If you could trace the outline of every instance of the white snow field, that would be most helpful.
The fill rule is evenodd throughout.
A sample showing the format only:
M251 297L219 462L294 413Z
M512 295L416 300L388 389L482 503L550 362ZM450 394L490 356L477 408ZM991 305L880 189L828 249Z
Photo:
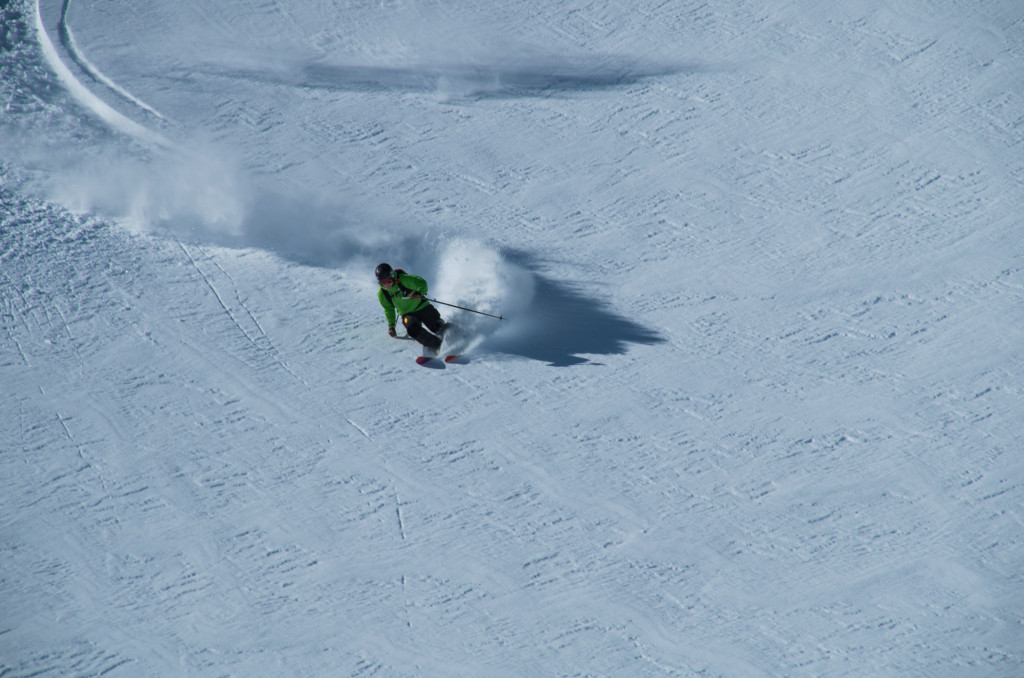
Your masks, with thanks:
M1021 677L1024 673L1024 9L1020 0L712 0L378 0L363 2L324 0L3 0L0 15L0 676L373 676L377 677L720 676ZM372 271L382 260L427 278L436 299L504 316L499 320L438 306L457 326L461 364L418 367L416 342L388 337Z

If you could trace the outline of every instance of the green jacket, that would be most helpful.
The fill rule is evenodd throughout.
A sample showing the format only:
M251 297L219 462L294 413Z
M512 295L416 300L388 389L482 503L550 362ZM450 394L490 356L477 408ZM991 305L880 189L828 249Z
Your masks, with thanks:
M386 288L381 284L378 293L378 298L384 309L387 322L389 328L394 328L396 323L396 313L402 315L414 312L428 306L429 302L425 299L428 289L427 283L422 277L396 271L394 287ZM422 296L416 299L410 296L412 292L417 292Z

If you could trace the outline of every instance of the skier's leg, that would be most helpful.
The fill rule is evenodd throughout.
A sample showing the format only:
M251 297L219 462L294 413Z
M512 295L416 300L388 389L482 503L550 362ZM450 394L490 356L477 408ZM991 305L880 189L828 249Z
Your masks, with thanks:
M429 305L408 315L414 317L424 325L430 332L443 338L444 333L448 326L442 318L440 314L434 306Z
M447 325L436 308L430 305L415 313L422 321L425 326L434 334L443 337Z
M427 331L423 329L422 323L420 319L414 315L410 314L402 316L402 321L408 335L426 347L436 352L440 351L441 339Z

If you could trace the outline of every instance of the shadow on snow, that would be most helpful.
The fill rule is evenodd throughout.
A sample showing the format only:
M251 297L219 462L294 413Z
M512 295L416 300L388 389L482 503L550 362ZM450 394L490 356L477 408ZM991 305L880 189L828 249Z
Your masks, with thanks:
M480 99L525 97L597 90L631 85L646 79L685 73L695 73L709 70L708 66L695 63L645 62L627 57L599 56L584 59L554 58L512 58L485 63L422 64L410 66L378 66L309 61L294 63L289 66L271 65L208 66L206 72L231 78L242 78L291 86L357 92L384 92L397 91L447 94L456 98Z
M340 65L325 63L311 63L302 67L298 85L308 87L318 87L342 90L371 91L403 90L408 91L451 91L479 98L529 96L543 93L597 90L633 84L643 79L699 70L693 65L627 63L620 59L600 58L592 62L561 60L542 60L487 64L461 64L437 66L395 67Z
M567 366L594 363L583 355L616 355L626 353L630 344L653 345L666 341L660 334L616 312L601 298L586 293L584 286L553 281L531 270L536 281L532 303L518 316L508 319L508 326L500 328L482 342L480 350L486 353L501 353L546 362L552 366ZM528 270L534 267L522 262L530 256L521 252L514 258Z

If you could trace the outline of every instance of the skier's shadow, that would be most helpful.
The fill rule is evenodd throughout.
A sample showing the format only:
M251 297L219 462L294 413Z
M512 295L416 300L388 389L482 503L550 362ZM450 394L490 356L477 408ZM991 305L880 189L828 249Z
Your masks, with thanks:
M592 359L584 356L625 354L630 344L652 345L666 341L660 334L625 317L610 309L607 303L595 297L586 295L582 287L552 281L535 273L535 291L532 303L521 317L507 318L508 325L500 328L483 342L480 347L483 351L509 354L546 362L552 366L567 366L592 363Z

